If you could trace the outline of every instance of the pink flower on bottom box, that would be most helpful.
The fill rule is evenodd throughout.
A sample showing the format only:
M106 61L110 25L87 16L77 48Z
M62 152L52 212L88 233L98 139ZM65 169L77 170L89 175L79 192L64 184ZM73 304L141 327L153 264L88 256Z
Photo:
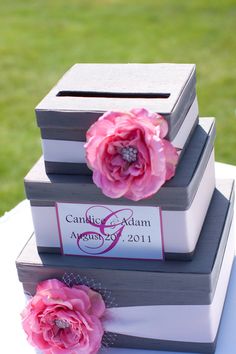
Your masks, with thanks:
M101 346L102 337L104 333L101 320L105 310L105 304L100 294L83 285L75 285L70 288L63 283L55 279L49 279L38 284L36 294L30 301L22 313L22 323L30 344L38 348L45 354L93 354L97 353Z
M124 197L136 201L149 197L156 193L166 181L173 177L178 159L177 150L168 140L164 139L168 131L168 127L167 123L163 117L156 113L151 113L144 109L133 109L129 112L108 112L99 118L89 129L87 133L87 143L85 144L86 156L88 165L93 171L93 180L96 185L101 188L104 194L112 198Z

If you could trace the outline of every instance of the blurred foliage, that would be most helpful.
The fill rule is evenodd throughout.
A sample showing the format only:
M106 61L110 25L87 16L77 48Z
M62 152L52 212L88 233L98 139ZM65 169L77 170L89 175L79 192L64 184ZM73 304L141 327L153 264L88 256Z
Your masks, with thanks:
M194 1L178 0L105 0L101 1L79 0L12 0L0 3L0 177L0 215L11 208L24 197L23 178L41 153L40 134L35 122L34 107L71 65L77 62L172 62L197 64L197 91L201 116L216 116L217 123L216 160L236 165L235 142L236 129L235 119L236 111L236 67L235 63L236 53L236 0L213 1L198 0Z

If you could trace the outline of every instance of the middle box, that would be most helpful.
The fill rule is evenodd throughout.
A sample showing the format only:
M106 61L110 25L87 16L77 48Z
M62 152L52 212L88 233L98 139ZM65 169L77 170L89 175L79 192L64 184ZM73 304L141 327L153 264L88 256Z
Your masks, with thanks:
M113 199L105 196L95 185L90 176L64 175L46 175L42 157L36 164L25 178L26 195L30 201L37 243L39 252L49 252L98 257L153 259L191 259L205 218L215 185L213 144L215 136L215 123L213 118L205 118L200 121L178 166L175 176L169 181L151 198L135 202L123 198Z

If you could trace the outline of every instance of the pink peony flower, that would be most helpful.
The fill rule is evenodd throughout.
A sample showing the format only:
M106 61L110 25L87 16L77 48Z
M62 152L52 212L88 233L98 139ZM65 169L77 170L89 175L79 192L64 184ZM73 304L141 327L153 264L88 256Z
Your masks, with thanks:
M23 327L28 337L28 341L34 346L41 350L46 354L95 354L101 346L101 342L104 331L100 319L105 310L105 304L100 294L83 285L76 285L70 288L63 283L55 279L43 281L39 284L35 295L30 301L22 313L22 321Z
M104 194L112 198L118 198L123 196L129 199L136 201L149 197L156 193L167 180L174 176L176 166L178 159L177 151L170 142L164 139L168 131L168 125L164 118L160 115L155 113L151 113L144 109L134 109L129 112L108 112L101 116L89 129L87 133L87 142L85 145L87 162L89 167L93 170L93 180L96 185L101 188Z

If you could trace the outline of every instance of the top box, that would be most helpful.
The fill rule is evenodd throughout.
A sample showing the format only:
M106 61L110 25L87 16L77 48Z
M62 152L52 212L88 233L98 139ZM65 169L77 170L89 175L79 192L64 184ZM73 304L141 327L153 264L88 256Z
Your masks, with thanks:
M134 108L144 108L152 112L158 113L164 116L168 123L169 130L166 138L177 148L183 150L186 143L198 120L198 108L196 96L196 74L195 65L191 64L76 64L67 72L36 108L37 123L41 130L43 150L47 173L88 173L83 145L86 139L86 133L89 127L106 111L128 111Z

